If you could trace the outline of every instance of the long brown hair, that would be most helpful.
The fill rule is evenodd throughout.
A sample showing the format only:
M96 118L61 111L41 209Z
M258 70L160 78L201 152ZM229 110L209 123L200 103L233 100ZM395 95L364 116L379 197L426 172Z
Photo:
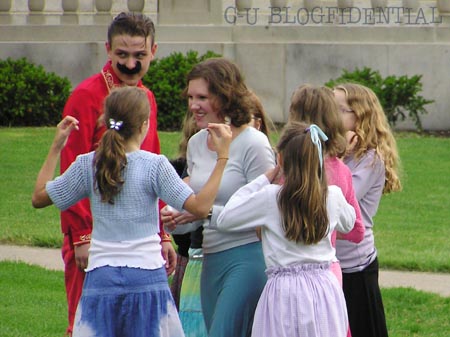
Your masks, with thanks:
M383 193L388 193L401 190L401 184L399 176L400 160L395 139L390 127L383 109L376 94L369 88L362 85L350 83L345 83L337 86L333 89L344 91L348 105L355 115L355 132L358 137L358 141L353 152L356 159L361 158L368 150L373 149L376 153L383 161L385 166L386 178Z
M266 112L260 99L255 92L250 90L250 97L253 104L250 111L251 111L252 118L258 119L260 122L260 127L259 131L263 132L270 140L270 135L271 131L275 129L273 122Z
M95 177L96 187L100 193L102 202L114 203L114 197L119 193L121 188L124 183L123 175L123 170L127 164L126 151L126 142L131 138L137 135L144 122L149 120L150 108L146 91L137 87L127 87L116 88L107 96L104 102L104 113L103 118L107 129L103 135L95 154Z
M326 205L327 201L327 183L324 169L320 165L318 147L311 141L311 133L307 124L298 122L290 122L285 126L277 146L278 152L281 156L282 166L285 180L279 192L277 200L282 219L282 224L287 239L309 245L319 242L327 233L329 224Z
M330 156L336 156L340 157L345 154L346 147L345 130L339 112L339 107L335 99L333 91L326 87L320 87L307 84L302 84L292 93L290 108L289 121L300 121L309 124L317 124L328 137L328 141L325 144L326 153Z
M178 149L178 154L180 158L186 158L187 148L188 142L191 137L197 132L199 131L199 130L195 121L193 115L192 111L189 109L187 109L183 120L181 132L181 138Z
M251 121L251 110L254 104L250 96L250 92L245 83L244 78L238 66L233 62L225 58L210 58L195 65L187 75L186 88L183 93L187 98L187 89L191 80L200 79L204 79L208 84L208 91L214 98L213 102L214 106L222 117L230 117L232 125L239 127Z

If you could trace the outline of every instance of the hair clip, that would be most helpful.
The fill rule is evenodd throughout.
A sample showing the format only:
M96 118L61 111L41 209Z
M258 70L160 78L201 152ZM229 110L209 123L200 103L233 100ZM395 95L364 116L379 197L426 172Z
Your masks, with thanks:
M118 131L120 130L123 124L123 121L117 121L117 122L113 119L111 118L109 119L110 129L114 129Z

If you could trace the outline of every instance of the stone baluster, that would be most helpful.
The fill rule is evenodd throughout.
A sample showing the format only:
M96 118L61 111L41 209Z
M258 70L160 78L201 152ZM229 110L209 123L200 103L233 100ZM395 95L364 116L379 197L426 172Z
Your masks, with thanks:
M95 7L97 11L103 13L107 13L111 12L112 4L112 0L95 0Z
M304 4L303 6L310 12L314 10L314 8L321 7L322 5L322 1L320 0L304 0Z
M44 14L45 4L45 0L28 0L28 6L29 14L26 19L28 24L45 24L46 22L46 18Z
M419 2L419 0L402 0L402 7L414 13L416 13L417 12L420 5Z
M270 0L270 6L274 7L278 7L282 8L288 6L288 2L290 2L287 0Z
M377 9L383 8L387 7L388 3L388 0L372 0L370 1L372 8Z
M28 0L28 8L30 12L34 13L43 12L43 11L45 7L45 0Z
M108 24L111 22L112 18L111 12L112 6L112 0L95 0L95 8L97 12L94 16L94 19L95 23L100 24Z
M12 19L12 15L10 13L12 2L12 0L4 0L0 2L0 24L7 24L11 23Z
M354 1L352 0L337 0L337 4L338 8L344 10L350 8L354 6Z
M252 8L253 2L252 0L235 0L235 7L239 13L245 12L247 9Z
M78 16L77 12L79 7L79 0L61 0L61 6L63 11L63 15L61 16L60 21L61 24L77 24L79 23Z
M450 1L448 0L437 0L436 3L437 10L439 14L440 18L440 24L446 26L450 25Z
M144 8L145 4L145 0L127 0L127 2L128 10L131 12L142 12Z
M167 24L171 25L176 24L195 24L199 25L206 24L221 24L223 19L222 2L217 0L159 0L158 13L158 23L165 25Z
M450 16L450 1L448 0L437 0L436 2L436 6L440 14L440 15L449 16Z
M349 21L352 9L354 5L354 0L337 0L337 6L339 10L339 14L337 19L337 23L341 24L345 24Z
M67 13L72 14L76 13L78 9L79 4L79 0L60 0L62 1L61 6L64 13L65 14Z
M2 0L0 3L0 13L5 12L5 13L10 11L12 3L12 0Z

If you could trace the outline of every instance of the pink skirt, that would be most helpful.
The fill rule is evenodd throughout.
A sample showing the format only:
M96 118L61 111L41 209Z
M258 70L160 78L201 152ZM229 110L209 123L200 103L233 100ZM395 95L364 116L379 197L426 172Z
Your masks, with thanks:
M342 289L337 280L329 268L329 264L299 264L294 266L271 268L267 270L268 280L259 301L256 309L252 331L252 337L322 337L326 336L347 337L348 321L345 300Z

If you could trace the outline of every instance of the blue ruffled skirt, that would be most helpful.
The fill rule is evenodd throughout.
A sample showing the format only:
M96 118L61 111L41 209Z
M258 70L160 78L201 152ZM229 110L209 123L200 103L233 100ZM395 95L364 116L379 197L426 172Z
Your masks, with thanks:
M168 284L166 273L164 269L151 270L136 268L104 266L93 270L86 274L81 298L76 313L74 326L73 337L184 337L184 335L179 318Z

